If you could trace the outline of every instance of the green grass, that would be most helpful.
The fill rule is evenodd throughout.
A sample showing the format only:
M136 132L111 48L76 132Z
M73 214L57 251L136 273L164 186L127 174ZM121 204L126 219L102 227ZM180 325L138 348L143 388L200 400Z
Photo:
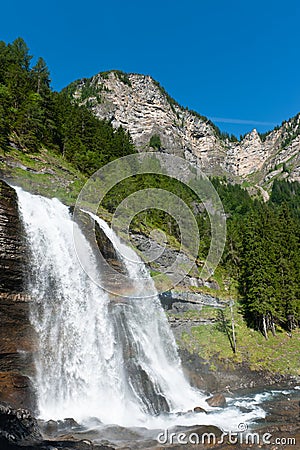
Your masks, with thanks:
M0 156L4 161L6 157L9 164L2 161L0 164L0 172L3 177L31 192L49 197L58 197L64 204L71 205L75 203L78 195L86 180L86 177L74 168L71 164L66 161L59 155L46 149L42 149L40 152L30 155L14 148L9 151L4 153L0 148ZM26 168L17 167L20 164ZM16 164L16 167L11 166Z
M253 187L253 184L248 181L249 180L244 180L241 185L242 187L246 189L246 188Z
M237 294L237 286L235 280L229 279L224 268L218 266L215 271L213 275L209 279L208 281L214 281L218 283L219 289L215 289L205 286L192 286L187 288L194 293L206 294L222 299L227 300L232 298L236 298Z
M234 308L237 343L237 354L233 353L229 340L225 332L221 330L220 323L216 323L209 325L201 325L192 328L191 334L183 333L179 346L187 349L191 352L195 352L208 361L213 360L218 360L226 366L232 368L239 363L246 362L252 370L260 371L265 370L275 373L284 374L300 375L300 359L299 355L300 341L300 330L295 330L291 339L283 329L278 329L275 337L270 332L268 341L263 337L261 333L250 328L248 328L242 316L238 311L237 303ZM197 314L205 319L216 318L218 313L216 309L208 307L204 307L202 311ZM231 319L227 310L225 314L228 320ZM196 318L196 312L193 312L193 317ZM230 322L228 322L229 326L230 331Z

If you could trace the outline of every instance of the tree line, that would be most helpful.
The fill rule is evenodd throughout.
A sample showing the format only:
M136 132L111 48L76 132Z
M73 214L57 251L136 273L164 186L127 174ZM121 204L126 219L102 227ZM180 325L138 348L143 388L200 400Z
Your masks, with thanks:
M81 106L71 99L66 89L59 93L52 90L50 86L50 75L49 70L43 58L38 58L36 63L32 65L32 57L26 44L22 38L17 38L11 45L0 40L0 147L7 151L11 142L25 152L38 152L43 146L62 155L77 168L86 174L90 174L103 165L116 158L135 152L130 135L121 127L114 129L109 121L99 120L85 107Z
M300 228L300 183L281 180L275 180L272 189L270 200L266 203L253 199L241 187L223 186L219 180L214 180L228 215L228 233L226 247L222 263L230 274L238 280L240 296L244 315L249 325L260 330L267 339L269 331L275 334L278 327L285 329L290 333L300 325L300 288L299 284L300 270L300 254L299 250ZM231 201L230 191L235 193Z

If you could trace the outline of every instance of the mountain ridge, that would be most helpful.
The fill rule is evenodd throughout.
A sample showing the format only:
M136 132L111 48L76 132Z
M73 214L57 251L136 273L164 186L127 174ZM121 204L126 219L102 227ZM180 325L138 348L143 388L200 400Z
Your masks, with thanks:
M122 72L113 70L108 72L102 72L90 78L84 78L74 82L66 88L69 94L77 103L87 105L97 118L109 120L114 127L121 126L131 134L134 143L139 151L148 151L151 147L151 139L154 135L159 138L159 145L155 149L181 156L203 169L207 173L213 175L226 175L256 184L269 187L275 178L286 178L293 181L300 180L300 113L265 134L261 135L254 129L248 133L239 141L226 133L222 133L212 121L204 116L181 106L167 92L160 84L149 75Z

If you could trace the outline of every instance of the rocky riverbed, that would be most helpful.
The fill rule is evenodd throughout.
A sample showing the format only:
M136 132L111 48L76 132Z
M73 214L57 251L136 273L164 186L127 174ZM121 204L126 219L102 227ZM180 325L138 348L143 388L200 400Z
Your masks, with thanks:
M174 426L167 429L127 428L115 425L104 425L97 419L91 419L88 425L81 425L71 418L58 421L51 420L46 422L36 419L30 411L23 409L13 409L6 405L0 405L0 450L39 450L70 449L84 450L88 449L109 450L135 450L139 449L160 450L165 448L180 449L212 448L217 449L256 449L286 450L299 448L300 438L299 408L300 390L289 388L264 392L265 397L270 397L263 402L263 406L266 412L266 417L257 421L248 430L246 424L240 423L238 431L225 432L214 426L204 425L182 426ZM212 398L211 406L216 401L218 405L225 409L224 398L221 394ZM255 391L244 391L244 408L247 408L247 400ZM199 408L196 412L200 414L206 414ZM260 391L256 391L256 396L262 395ZM195 440L198 436L197 445Z

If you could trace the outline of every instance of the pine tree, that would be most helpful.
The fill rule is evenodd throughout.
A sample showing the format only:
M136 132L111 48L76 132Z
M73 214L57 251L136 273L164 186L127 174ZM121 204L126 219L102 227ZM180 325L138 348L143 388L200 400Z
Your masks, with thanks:
M31 72L31 76L33 88L37 94L44 93L48 93L50 88L50 73L46 63L43 58L39 57L36 64L32 67Z

